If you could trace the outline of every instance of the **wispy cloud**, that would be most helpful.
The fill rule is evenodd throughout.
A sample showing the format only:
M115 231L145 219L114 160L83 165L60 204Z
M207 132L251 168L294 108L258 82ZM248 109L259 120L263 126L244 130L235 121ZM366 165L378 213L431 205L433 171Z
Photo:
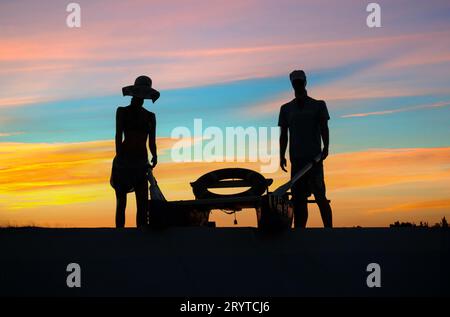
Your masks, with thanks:
M8 132L4 133L0 132L0 137L6 137L10 136L21 135L25 133L21 131L17 131L19 132Z
M419 105L417 106L407 107L395 109L380 111L361 113L350 114L340 116L343 118L366 117L369 116L377 116L393 114L397 113L413 111L420 110L438 108L445 107L450 105L450 101L445 101L443 102L439 102L431 104Z
M245 107L242 111L245 115L260 116L264 116L279 111L280 107L294 98L293 91L289 93L284 93L280 95L275 97L271 100L261 103L253 104Z
M0 98L0 108L5 107L9 107L22 106L35 104L45 102L51 101L51 98L43 96L18 96L14 97L10 97Z

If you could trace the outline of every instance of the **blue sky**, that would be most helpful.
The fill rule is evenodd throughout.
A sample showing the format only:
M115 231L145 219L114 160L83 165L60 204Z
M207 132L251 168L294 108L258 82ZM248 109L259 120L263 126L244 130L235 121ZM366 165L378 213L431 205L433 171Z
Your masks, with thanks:
M385 115L375 115L364 117L341 118L352 113L366 113L425 105L450 100L450 95L428 95L348 100L335 100L327 102L331 116L332 142L335 152L362 150L370 148L435 147L449 145L450 125L450 107L439 107L431 109L418 109ZM169 137L173 128L180 126L192 128L195 117L203 119L204 126L217 126L221 128L229 126L276 126L278 113L276 108L269 112L242 115L248 107L256 110L258 104L264 104L278 96L288 96L292 93L287 75L268 78L246 80L208 86L166 90L162 90L162 98L154 104L147 100L146 108L156 113L158 120L158 136ZM2 125L2 132L12 134L1 138L6 142L79 142L112 139L114 135L116 105L127 105L129 98L116 95L77 100L59 101L34 105L30 107L17 107L1 109L2 116L12 120ZM312 74L310 78L310 95L319 99L314 93L315 85L332 83L334 78L345 78L345 71L333 71L328 77L326 73ZM13 132L23 132L18 135ZM291 99L287 97L286 102Z

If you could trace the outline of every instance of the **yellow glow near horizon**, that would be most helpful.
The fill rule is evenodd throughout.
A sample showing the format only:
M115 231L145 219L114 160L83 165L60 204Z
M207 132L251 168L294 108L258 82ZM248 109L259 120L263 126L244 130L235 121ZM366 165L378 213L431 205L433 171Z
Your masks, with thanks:
M0 143L0 225L20 225L81 226L113 226L115 202L114 192L108 183L113 155L113 141L93 141L95 142L47 144ZM336 226L364 225L369 226L381 226L398 219L408 221L436 221L445 216L450 217L450 183L450 148L416 148L412 149L382 149L332 155L325 161L327 190L333 206ZM161 162L155 170L155 175L166 198L170 200L194 199L189 183L205 173L215 169L229 167L241 167L259 170L259 163L183 163ZM255 225L254 212L249 212L238 215L240 226ZM288 179L288 174L279 171L265 176L274 179L273 189ZM127 210L127 225L134 225L135 198L129 195L130 205ZM220 225L232 225L232 219L214 211L212 217ZM314 226L321 226L316 207L312 207L310 223ZM163 139L161 149L168 148L171 143Z

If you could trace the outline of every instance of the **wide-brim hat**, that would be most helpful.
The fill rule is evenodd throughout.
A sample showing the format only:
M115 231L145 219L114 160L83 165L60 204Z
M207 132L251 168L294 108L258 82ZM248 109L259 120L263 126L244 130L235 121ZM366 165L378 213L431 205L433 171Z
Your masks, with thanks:
M150 77L146 76L140 76L136 78L134 85L123 87L122 90L123 96L131 96L140 98L145 99L151 99L153 103L160 97L160 92L152 88L152 81Z

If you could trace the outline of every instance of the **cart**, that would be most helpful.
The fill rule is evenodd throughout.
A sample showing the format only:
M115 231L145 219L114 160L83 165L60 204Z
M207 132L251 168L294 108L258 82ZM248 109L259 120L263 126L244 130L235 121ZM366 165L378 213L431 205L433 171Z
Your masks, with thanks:
M169 201L162 199L149 199L147 223L150 228L163 228L175 226L216 226L208 220L211 210L222 210L231 214L253 207L256 211L258 229L266 231L278 231L287 229L292 227L293 215L293 207L289 190L295 182L300 180L303 175L316 163L320 160L319 156L297 173L290 181L279 187L273 192L269 192L269 187L273 182L271 178L266 178L253 170L240 168L229 168L212 171L202 176L191 184L195 198L191 200ZM249 188L236 194L218 194L209 190L219 188ZM310 204L316 200L308 200Z

